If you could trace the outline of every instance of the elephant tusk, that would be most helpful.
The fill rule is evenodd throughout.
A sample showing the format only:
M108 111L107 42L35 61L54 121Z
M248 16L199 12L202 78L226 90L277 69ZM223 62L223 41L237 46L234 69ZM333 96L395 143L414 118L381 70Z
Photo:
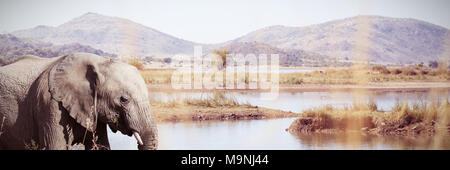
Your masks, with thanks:
M137 141L139 145L143 145L142 139L141 138L139 134L140 133L134 132L133 133L133 134Z

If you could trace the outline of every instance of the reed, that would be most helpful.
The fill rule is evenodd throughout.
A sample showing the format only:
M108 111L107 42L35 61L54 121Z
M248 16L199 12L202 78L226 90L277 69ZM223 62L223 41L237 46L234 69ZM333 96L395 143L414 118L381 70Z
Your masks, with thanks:
M438 130L450 131L450 105L448 100L441 101L437 100L435 101L421 101L411 104L398 102L391 110L387 111L378 110L376 103L370 102L363 104L354 104L350 106L342 108L338 108L328 105L304 111L300 118L291 125L290 130L304 132L314 132L326 130L334 130L343 131L364 129L379 134L419 134L426 133L433 134Z

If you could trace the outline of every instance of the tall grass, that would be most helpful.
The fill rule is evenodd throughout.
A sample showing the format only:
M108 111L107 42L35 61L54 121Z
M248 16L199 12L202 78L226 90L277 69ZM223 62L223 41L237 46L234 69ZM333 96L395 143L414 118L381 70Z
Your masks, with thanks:
M159 105L165 107L187 106L192 106L209 107L213 108L220 107L228 107L245 106L249 106L249 104L247 103L239 103L235 97L231 95L227 95L224 93L217 92L207 96L193 99L195 98L174 99L167 102L164 102L152 101L153 106L154 105Z
M450 105L448 100L443 101L419 102L411 104L398 102L390 111L382 111L377 109L376 103L371 102L364 104L353 104L352 106L341 108L337 108L327 105L322 107L309 109L303 112L302 116L308 118L314 118L320 123L317 123L317 128L324 129L333 128L348 129L352 129L356 130L365 127L370 128L382 126L387 126L391 125L397 127L402 127L417 123L422 123L435 125L439 128L447 128L450 124Z
M444 69L433 69L421 67L391 67L391 68L384 66L374 66L372 67L364 66L362 67L354 67L339 69L329 69L322 71L316 71L304 73L290 73L280 74L280 84L358 84L361 82L378 82L401 81L446 81L450 80L450 70Z
M170 84L171 82L171 78L174 71L172 70L140 70L140 73L144 80L147 84Z
M421 67L391 67L391 68L384 66L375 66L371 67L355 67L339 69L329 69L322 71L317 71L302 73L279 73L279 84L293 84L297 85L302 84L358 84L362 82L385 82L400 81L398 82L407 81L450 81L450 70L442 69L433 69ZM139 70L146 83L151 84L167 84L171 83L171 78L174 70ZM245 73L245 83L249 84L249 73ZM257 76L266 76L268 81L270 81L270 77L265 73L261 73ZM139 64L131 63L133 65L139 68ZM224 74L223 78L224 86L226 82ZM192 73L191 77L193 82L194 77ZM237 73L235 73L235 77L237 77Z
M128 65L129 64L136 67L138 70L142 70L144 69L144 65L143 61L142 61L138 59L132 59L128 61Z
M185 104L194 106L213 107L231 107L238 106L239 104L236 99L232 96L228 95L226 95L223 93L215 93L211 96L209 96L203 99L190 99L184 100Z
M386 121L389 121L393 123L402 123L402 121L408 121L405 123L428 122L433 122L438 124L444 126L450 125L450 105L448 100L443 101L437 100L438 101L424 102L420 102L411 104L405 103L397 103L394 107L391 112L393 114L389 114L384 117Z

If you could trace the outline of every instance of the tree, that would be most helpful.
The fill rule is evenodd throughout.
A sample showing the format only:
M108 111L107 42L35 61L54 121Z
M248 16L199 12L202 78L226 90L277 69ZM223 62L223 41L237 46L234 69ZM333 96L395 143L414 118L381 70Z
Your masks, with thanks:
M168 57L166 58L164 58L163 61L168 64L170 64L172 61L172 59Z
M437 61L429 61L429 65L428 66L432 68L437 68L439 65Z
M228 51L225 49L221 50L215 50L212 52L220 56L221 59L223 63L223 67L226 67L226 58L228 53L229 55L229 51Z

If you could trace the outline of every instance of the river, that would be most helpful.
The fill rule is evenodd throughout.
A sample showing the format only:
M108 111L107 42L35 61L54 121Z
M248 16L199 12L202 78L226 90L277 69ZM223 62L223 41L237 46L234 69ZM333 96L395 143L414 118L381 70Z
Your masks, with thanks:
M159 136L159 149L184 149L188 150L193 149L199 150L210 149L261 149L265 150L302 149L450 149L450 138L448 134L431 137L394 137L366 135L359 132L352 132L338 135L326 134L293 135L285 130L296 118L284 118L282 119L229 121L210 121L163 123L158 124ZM338 107L350 106L354 103L372 101L376 103L379 110L389 110L398 102L415 103L436 100L449 100L449 90L439 90L441 91L389 92L351 92L347 91L323 92L280 93L277 100L267 101L259 98L259 93L226 93L241 103L247 103L258 106L300 113L307 109L327 105ZM111 149L137 149L136 142L134 138L109 131ZM161 93L151 93L151 100L167 101L186 98L204 98L213 95L213 93Z

